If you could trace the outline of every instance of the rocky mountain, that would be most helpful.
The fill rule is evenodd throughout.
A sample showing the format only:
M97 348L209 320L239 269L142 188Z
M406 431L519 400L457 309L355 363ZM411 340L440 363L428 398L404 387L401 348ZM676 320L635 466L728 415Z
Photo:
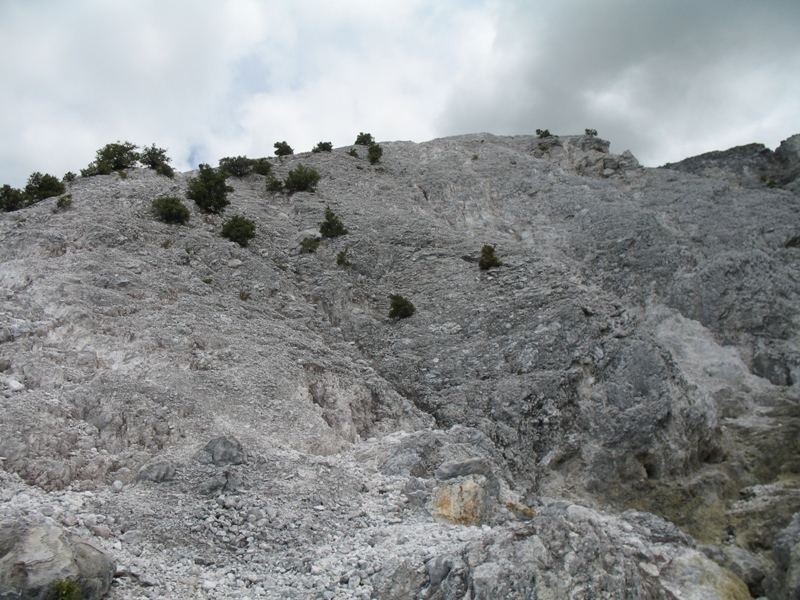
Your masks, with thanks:
M503 137L475 134L417 143L385 141L379 164L350 154L350 147L273 159L273 174L281 179L302 163L322 175L315 193L270 193L261 174L229 179L231 204L222 216L202 212L185 194L194 172L167 177L142 169L76 179L69 187L71 208L57 210L55 197L0 217L0 465L0 599L26 586L30 597L44 597L52 580L76 580L87 597L130 598L796 598L800 590L800 215L800 135L773 152L754 145L698 157L656 169L642 168L630 151L617 156L596 136ZM187 225L167 225L154 217L152 199L178 195L192 213ZM220 236L221 222L234 213L255 221L256 236L245 248ZM299 242L318 233L327 206L349 231L306 252ZM417 307L410 318L389 318L389 294L401 294ZM484 271L478 267L483 245L492 245L502 265Z

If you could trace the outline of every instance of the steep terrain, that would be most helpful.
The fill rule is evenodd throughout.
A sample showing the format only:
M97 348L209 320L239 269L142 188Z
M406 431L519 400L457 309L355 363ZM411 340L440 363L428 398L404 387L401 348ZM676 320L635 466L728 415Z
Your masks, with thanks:
M54 198L0 218L0 376L5 385L0 432L3 521L54 524L91 539L117 561L117 577L108 597L464 598L556 598L791 597L800 582L795 515L800 509L800 332L798 135L776 150L728 151L657 169L642 169L632 154L613 155L597 137L501 137L481 133L421 143L385 142L379 165L348 155L347 148L273 161L279 178L301 163L322 174L316 193L267 193L263 176L232 178L231 213L254 219L258 234L245 249L218 236L223 217L193 211L187 226L156 221L149 204L160 194L184 196L191 172L169 179L147 170L79 179L71 184L72 208L56 211ZM341 218L350 233L303 253L298 242L317 231L327 205ZM390 320L388 295L407 296L418 309L409 319ZM477 263L482 245L493 244L503 266L482 272ZM337 265L337 254L346 248L350 266Z

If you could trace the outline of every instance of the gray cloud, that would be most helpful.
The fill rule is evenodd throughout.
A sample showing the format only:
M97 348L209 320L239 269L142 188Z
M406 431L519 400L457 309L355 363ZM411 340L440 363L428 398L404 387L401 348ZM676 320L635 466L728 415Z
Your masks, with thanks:
M495 13L494 58L461 80L438 120L438 129L447 134L481 130L504 134L529 133L540 127L563 133L581 133L585 127L594 127L610 141L615 152L629 147L646 164L654 165L704 151L760 140L771 145L800 130L800 40L800 6L795 2L758 2L710 0L701 3L684 0L663 3L620 0L601 3L575 0L561 3L508 3Z

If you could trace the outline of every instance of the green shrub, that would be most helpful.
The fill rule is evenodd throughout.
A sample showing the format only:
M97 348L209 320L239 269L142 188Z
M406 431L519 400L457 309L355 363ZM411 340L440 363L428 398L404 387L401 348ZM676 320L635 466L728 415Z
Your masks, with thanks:
M249 291L245 290L241 290L239 293L239 297L241 301L246 301L251 297L251 293Z
M586 128L585 130L585 134L586 136L595 137L597 136L597 131L596 129Z
M267 157L261 157L263 158L253 159L253 172L260 175L265 176L270 176L272 168L272 164Z
M145 147L143 151L140 153L139 160L142 164L154 170L159 174L170 178L174 178L174 171L168 163L172 160L166 156L166 149L158 148L153 144L149 147Z
M76 174L70 171L65 174L62 179L65 182L70 183L74 182L76 178Z
M7 184L4 184L0 190L0 210L6 212L10 212L18 210L26 206L26 198L24 193L20 189L14 188Z
M223 223L221 235L237 243L242 247L246 247L251 239L255 236L255 223L251 220L237 215L230 218Z
M363 145L367 146L374 142L373 136L369 133L360 132L358 135L354 143L357 145Z
M283 141L281 142L275 142L274 146L275 150L275 154L278 156L285 156L294 154L293 149L289 146L287 142Z
M481 270L487 270L493 267L498 267L502 266L502 263L494 254L495 247L491 245L485 244L481 250L481 256L479 260L478 265Z
M234 189L226 184L227 174L223 171L216 171L207 164L199 164L199 175L189 181L186 194L187 198L194 200L201 209L207 212L220 214L230 203L226 195Z
M56 196L64 193L65 187L63 183L56 177L48 174L43 174L39 172L35 172L30 175L23 193L27 196L28 203L34 203L49 197Z
M320 224L320 232L324 238L334 238L349 233L339 218L329 207L326 207L324 215L324 219Z
M331 142L320 142L312 149L312 153L327 152L331 152L333 148Z
M272 175L268 175L266 179L266 187L267 191L274 192L281 192L284 188L284 182Z
M344 246L346 247L337 254L337 265L346 267L351 265L351 261L349 260L347 255L348 253L348 246Z
M219 169L231 176L242 177L250 173L255 163L254 159L250 159L245 156L238 156L236 157L226 157L219 160Z
M160 197L152 200L152 208L161 220L167 223L171 223L184 224L190 219L190 210L176 197Z
M51 589L47 595L45 600L81 600L84 596L79 586L74 581L58 580L51 584Z
M375 164L378 163L382 155L382 147L378 144L373 142L369 144L368 149L368 157L371 164Z
M72 200L72 194L65 194L67 195L60 196L56 202L56 210L67 210L71 208Z
M472 156L472 160L475 161L477 161L479 159L479 155L477 154L473 154Z
M544 138L551 137L552 135L549 131L548 129L538 129L537 128L536 133L539 138Z
M314 237L306 237L300 242L301 250L304 252L311 253L316 251L320 244L319 238Z
M320 177L319 173L314 169L305 167L300 163L295 169L290 170L284 182L284 187L290 194L301 191L314 192L319 181Z
M86 169L81 169L81 175L85 177L89 176L109 174L114 171L120 171L127 168L135 167L140 159L140 155L137 151L137 146L129 142L119 142L108 144L102 148L96 151L96 157L94 161L88 165Z
M399 318L401 319L410 317L415 312L415 308L411 301L399 294L389 294L390 306L389 318Z
M350 156L357 158L360 156L355 148L352 148L346 153Z

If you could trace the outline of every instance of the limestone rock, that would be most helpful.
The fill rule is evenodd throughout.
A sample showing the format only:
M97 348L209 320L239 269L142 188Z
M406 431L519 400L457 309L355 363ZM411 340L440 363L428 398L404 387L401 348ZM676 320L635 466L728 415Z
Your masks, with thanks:
M488 492L487 488L488 482L487 478L481 475L468 475L444 483L435 494L429 506L429 510L434 520L442 522L463 525L480 525L487 516Z
M242 444L236 438L225 436L211 439L203 448L198 455L198 460L202 463L210 463L218 466L242 464L247 459ZM160 472L163 469L157 468L155 470Z
M21 597L35 599L48 599L54 581L74 581L85 598L92 600L103 597L109 589L116 570L114 561L87 541L60 528L43 524L31 525L21 522L0 524L0 594L4 597Z

